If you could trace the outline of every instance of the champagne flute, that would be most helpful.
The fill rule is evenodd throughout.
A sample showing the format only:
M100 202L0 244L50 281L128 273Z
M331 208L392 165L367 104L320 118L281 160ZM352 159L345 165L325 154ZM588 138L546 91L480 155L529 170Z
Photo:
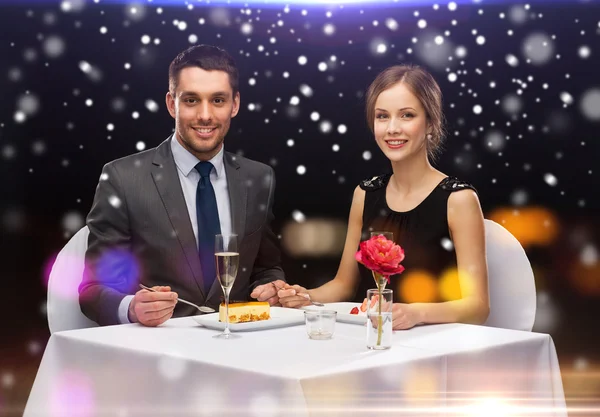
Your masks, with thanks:
M223 291L225 298L226 326L223 332L214 336L216 338L231 339L240 337L239 335L231 333L229 329L229 298L230 292L236 278L239 264L238 238L237 234L220 234L215 236L215 250L216 274Z

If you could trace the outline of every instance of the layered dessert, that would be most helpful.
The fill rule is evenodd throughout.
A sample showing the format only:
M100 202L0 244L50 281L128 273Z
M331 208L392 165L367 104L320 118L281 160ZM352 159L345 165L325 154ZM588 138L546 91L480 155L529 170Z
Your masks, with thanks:
M270 319L270 306L268 302L237 302L229 304L229 323L238 323L258 321ZM219 307L219 321L225 322L226 316L226 311L225 304L221 303Z

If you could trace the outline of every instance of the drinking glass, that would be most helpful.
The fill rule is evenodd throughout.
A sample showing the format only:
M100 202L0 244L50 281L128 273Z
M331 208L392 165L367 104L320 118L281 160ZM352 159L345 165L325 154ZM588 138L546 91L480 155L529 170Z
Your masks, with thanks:
M229 297L231 289L235 281L237 275L239 263L238 238L237 234L220 234L215 236L215 250L216 274L223 291L225 299L225 328L223 332L213 337L217 338L230 339L241 337L239 335L231 333L229 327Z

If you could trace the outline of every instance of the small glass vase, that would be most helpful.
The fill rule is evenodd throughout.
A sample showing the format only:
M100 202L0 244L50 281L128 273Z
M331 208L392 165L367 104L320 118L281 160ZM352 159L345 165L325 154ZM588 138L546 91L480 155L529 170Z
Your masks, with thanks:
M377 289L367 290L368 319L367 328L367 347L370 349L389 349L391 346L392 322L392 311L393 293L391 289L384 289L389 281L389 276L372 271L372 273ZM387 239L393 242L393 233L384 231L372 231L371 237L382 235ZM374 296L379 301L375 304L371 303ZM375 311L371 306L375 306ZM374 342L372 339L374 333Z
M391 289L381 289L369 289L367 292L367 348L375 350L382 350L391 348L392 344L392 313L393 293Z

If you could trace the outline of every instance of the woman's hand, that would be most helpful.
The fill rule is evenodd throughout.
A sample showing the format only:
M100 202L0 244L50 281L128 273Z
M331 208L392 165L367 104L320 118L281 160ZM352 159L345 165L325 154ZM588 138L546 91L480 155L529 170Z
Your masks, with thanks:
M392 307L392 326L393 330L404 330L409 329L420 323L421 321L416 307L410 304L398 303L394 303Z
M283 289L279 290L278 293L279 301L283 307L292 308L299 308L311 304L310 297L307 289L298 285L286 285Z

